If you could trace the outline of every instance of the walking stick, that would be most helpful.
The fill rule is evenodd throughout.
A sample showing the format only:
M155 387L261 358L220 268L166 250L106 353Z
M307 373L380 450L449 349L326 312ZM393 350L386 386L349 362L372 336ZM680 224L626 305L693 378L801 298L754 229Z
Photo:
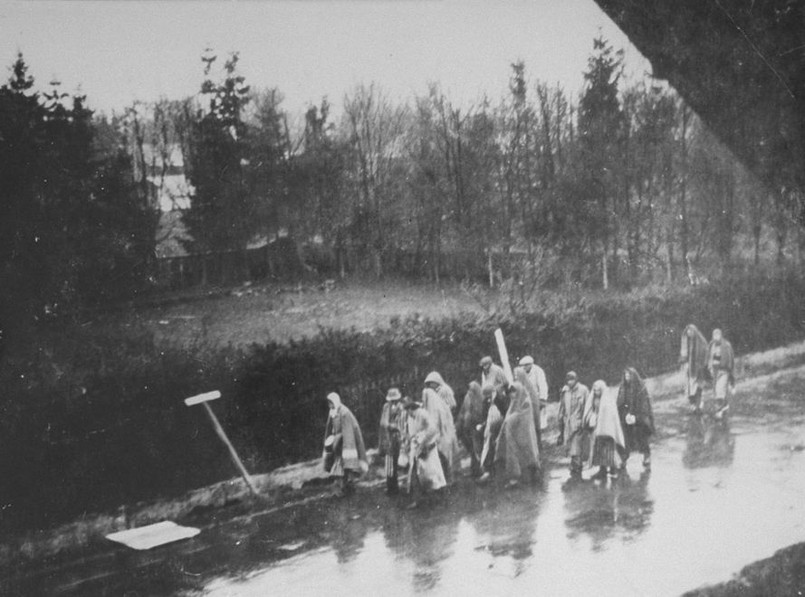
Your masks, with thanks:
M203 404L217 434L228 449L232 459L251 492L256 497L260 496L250 476L216 416L210 406L209 401L220 398L221 394L220 391L213 391L188 398L184 401L187 406L192 406L198 404Z

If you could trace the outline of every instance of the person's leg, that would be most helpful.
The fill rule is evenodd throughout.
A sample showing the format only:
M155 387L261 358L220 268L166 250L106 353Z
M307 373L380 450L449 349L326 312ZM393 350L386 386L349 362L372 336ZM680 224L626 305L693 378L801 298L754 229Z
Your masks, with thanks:
M398 469L399 447L398 445L395 450L394 446L386 457L387 460L386 465L386 485L387 493L391 494L395 494L399 492L398 477Z
M474 431L472 436L471 455L471 472L472 476L477 478L483 473L482 464L480 461L480 456L483 450L483 434L476 431Z
M445 478L445 479L449 485L452 481L452 471L449 465L449 461L447 457L439 450L438 454Z
M581 432L577 432L572 436L570 444L570 453L571 457L570 466L571 477L581 477L582 466L581 459L583 438Z
M621 460L620 469L626 469L628 460L630 455L630 449L631 441L625 429L624 430L625 440L626 446L617 446L617 450Z
M541 452L542 450L542 440L541 423L540 425L541 418L537 416L538 422L535 431L536 431L537 443L538 450Z

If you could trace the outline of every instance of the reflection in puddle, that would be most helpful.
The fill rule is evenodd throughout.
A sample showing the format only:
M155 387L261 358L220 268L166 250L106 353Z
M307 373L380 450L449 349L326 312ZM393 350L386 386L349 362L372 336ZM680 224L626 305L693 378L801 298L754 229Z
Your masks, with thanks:
M588 534L593 540L592 549L597 552L609 540L618 535L623 539L632 539L646 529L650 523L654 505L648 493L649 480L651 475L649 471L643 471L635 480L626 472L622 472L617 478L602 482L594 481L582 481L564 488L566 514L566 524L569 530L568 537L575 540L580 534Z
M728 419L718 420L708 416L689 416L686 438L686 447L683 457L683 463L686 468L700 468L712 466L721 467L728 467L733 463L735 448L735 439L731 431Z

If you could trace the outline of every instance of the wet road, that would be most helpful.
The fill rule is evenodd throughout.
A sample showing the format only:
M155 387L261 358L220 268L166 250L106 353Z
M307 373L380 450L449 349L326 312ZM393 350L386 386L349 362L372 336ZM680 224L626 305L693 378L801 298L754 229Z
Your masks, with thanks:
M727 580L743 566L805 538L805 369L796 369L763 384L746 384L740 388L729 425L686 415L679 400L656 405L661 435L654 444L652 473L643 472L639 456L631 459L627 476L603 484L590 481L568 486L565 466L550 468L541 486L508 490L494 486L480 487L465 479L452 489L444 504L406 511L405 500L388 499L380 489L362 489L349 500L318 500L268 513L242 516L207 529L194 540L141 553L103 543L84 559L52 563L2 580L1 594L246 596L285 595L454 595L495 595L537 592L541 595L676 595L702 585Z

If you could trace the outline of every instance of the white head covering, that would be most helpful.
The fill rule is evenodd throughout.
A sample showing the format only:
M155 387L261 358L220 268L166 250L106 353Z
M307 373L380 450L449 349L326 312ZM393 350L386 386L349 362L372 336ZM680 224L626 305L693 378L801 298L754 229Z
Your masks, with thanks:
M441 386L445 383L441 375L435 371L431 371L426 377L424 382L425 384L430 383L435 383Z
M523 366L530 365L534 365L535 363L534 359L531 356L527 355L521 358L518 365Z
M334 410L338 408L341 404L341 400L339 394L332 392L327 395L327 400L332 404L331 409Z
M592 388L592 392L595 394L596 390L600 390L602 397L605 391L606 391L607 387L606 383L602 380L598 380L593 383Z

